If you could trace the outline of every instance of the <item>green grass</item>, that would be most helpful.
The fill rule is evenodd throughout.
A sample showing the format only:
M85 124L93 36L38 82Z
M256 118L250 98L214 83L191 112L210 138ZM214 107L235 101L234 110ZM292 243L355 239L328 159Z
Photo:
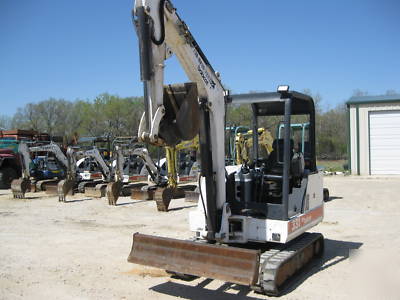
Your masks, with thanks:
M345 171L343 165L346 164L347 164L347 160L317 160L317 166L324 167L325 169L325 170L333 172L335 171L339 171L343 172Z

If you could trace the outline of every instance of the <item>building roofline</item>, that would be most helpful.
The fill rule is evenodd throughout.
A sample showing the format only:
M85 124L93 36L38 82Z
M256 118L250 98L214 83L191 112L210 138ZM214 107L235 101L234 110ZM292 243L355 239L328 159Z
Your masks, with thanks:
M382 103L388 103L399 102L400 104L400 94L395 94L397 95L389 95L369 96L358 96L352 97L346 102L347 106L359 104Z

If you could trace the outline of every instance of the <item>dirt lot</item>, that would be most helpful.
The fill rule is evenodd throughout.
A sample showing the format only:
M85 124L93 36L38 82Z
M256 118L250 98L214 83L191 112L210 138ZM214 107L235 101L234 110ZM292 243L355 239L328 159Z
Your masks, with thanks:
M192 235L188 230L188 213L195 206L180 199L172 201L170 213L157 213L154 202L136 201L126 198L121 198L117 207L111 207L106 204L106 199L96 200L77 195L70 198L68 203L58 203L57 199L42 193L28 194L28 200L12 200L9 191L0 190L0 299L171 299L178 297L185 299L267 299L268 297L254 293L246 287L203 278L188 282L169 278L163 271L129 264L126 260L130 250L132 233L138 232L186 239ZM400 299L400 292L396 291L400 275L398 270L400 254L400 198L400 178L389 178L373 179L337 176L325 178L325 185L331 191L331 200L325 204L325 221L316 227L314 231L323 233L326 239L326 250L323 259L315 263L293 282L281 298L286 299Z

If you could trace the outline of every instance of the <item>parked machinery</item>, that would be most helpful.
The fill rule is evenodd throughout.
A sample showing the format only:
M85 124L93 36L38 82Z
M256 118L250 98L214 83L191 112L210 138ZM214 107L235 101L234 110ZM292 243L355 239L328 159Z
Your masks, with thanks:
M127 261L165 269L178 276L185 274L208 277L248 285L259 292L277 295L286 281L313 258L322 255L324 240L321 234L305 232L323 219L322 177L315 167L315 114L313 98L290 90L288 86L280 86L277 92L236 95L229 96L223 87L220 80L187 27L177 14L171 2L167 0L136 0L134 20L139 39L141 64L141 78L144 84L145 112L141 120L138 133L139 139L160 146L174 146L183 140L190 140L199 133L201 161L200 195L197 209L189 214L190 227L195 233L196 241L186 241L134 233L132 249ZM225 103L251 103L253 114L253 143L255 158L254 164L225 168L224 141ZM284 138L275 140L273 144L273 150L267 158L258 155L258 140L257 135L259 118L277 116L282 117L286 128ZM290 136L291 117L298 114L304 115L309 119L311 156L306 162L301 152L295 152ZM172 54L176 55L191 83L163 85L164 60Z
M19 141L15 140L8 140L0 139L0 189L6 189L10 188L12 180L17 179L21 174L21 162L19 158L18 151Z
M166 179L163 179L156 165L148 154L148 150L141 144L137 144L137 138L128 137L124 138L120 137L113 141L113 171L114 181L109 183L106 190L109 205L115 205L120 195L124 188L132 193L132 190L140 188L147 185L148 175L155 184L161 184Z
M157 207L159 211L167 211L171 200L175 198L186 198L191 201L194 197L198 199L198 193L192 191L196 189L200 172L200 166L198 161L199 141L198 134L193 139L186 141L182 141L174 146L169 146L165 147L166 151L166 167L168 175L168 186L164 188L161 194L161 197L156 197Z
M68 163L66 178L57 183L57 193L59 198L59 202L66 202L66 195L70 193L70 194L74 194L77 181L76 176L77 178L76 161L76 153L73 149L72 147L68 147L67 152L67 165Z
M57 161L59 163L66 169L68 168L68 162L66 157L57 144L52 142L48 144L37 146L29 147L25 142L21 142L18 149L18 152L21 158L22 164L22 177L18 179L13 180L11 184L11 188L13 193L14 198L24 198L25 192L31 189L31 176L36 174L33 171L31 175L31 163L32 162L30 154L40 152L45 152L54 154ZM41 180L42 178L33 177L37 190L45 190L47 184L53 184L59 181L63 176L64 172L60 173L59 178Z
M85 195L92 197L97 197L99 198L105 196L107 183L111 182L112 178L112 169L111 164L107 161L105 159L101 154L98 148L94 147L92 149L86 150L78 153L78 155L82 155L84 157L94 161L98 167L101 173L101 178L97 180L91 181L81 180L80 178L80 183L78 185L78 190L85 193Z

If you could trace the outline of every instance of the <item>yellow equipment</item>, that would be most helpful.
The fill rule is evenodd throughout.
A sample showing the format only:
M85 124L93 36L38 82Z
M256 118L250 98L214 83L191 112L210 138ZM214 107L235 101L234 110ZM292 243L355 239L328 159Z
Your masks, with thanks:
M254 158L252 154L253 140L253 130L249 130L248 132L244 133L238 133L235 138L236 150L236 164L241 164L251 162ZM260 148L266 152L264 153L269 155L272 151L273 138L271 134L267 129L263 128L258 128L258 145L263 148Z

